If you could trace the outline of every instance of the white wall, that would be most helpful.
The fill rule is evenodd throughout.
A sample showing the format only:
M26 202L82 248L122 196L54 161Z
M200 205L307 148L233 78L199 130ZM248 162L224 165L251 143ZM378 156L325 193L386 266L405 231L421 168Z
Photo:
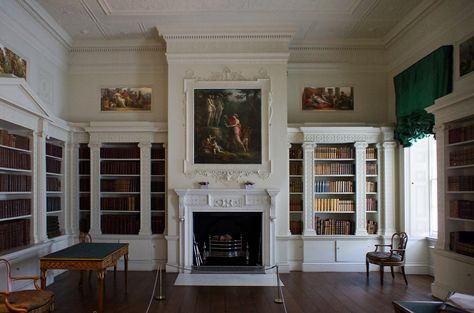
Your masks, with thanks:
M53 35L44 28L38 19L29 14L27 10L29 4L21 3L17 1L2 1L0 7L0 45L5 46L27 61L27 81L29 85L33 90L41 99L48 108L50 112L61 118L64 116L66 98L67 94L67 82L66 78L67 70L67 43L58 41Z
M70 72L69 70L68 85L69 94L65 109L65 119L72 122L107 121L150 121L165 122L167 118L168 101L167 86L167 66L163 46L156 40L148 41L88 41L76 43L69 56ZM152 106L151 111L133 112L101 112L100 103L100 89L104 87L152 87Z

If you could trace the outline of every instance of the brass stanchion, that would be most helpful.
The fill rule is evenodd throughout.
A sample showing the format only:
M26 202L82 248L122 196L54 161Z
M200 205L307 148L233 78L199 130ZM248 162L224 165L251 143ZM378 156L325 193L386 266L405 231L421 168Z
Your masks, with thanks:
M282 297L280 284L279 273L278 265L276 266L276 270L277 288L277 296L274 301L275 303L279 304L283 304L283 299Z
M163 278L163 271L162 264L161 262L158 269L159 281L159 295L154 297L155 300L164 300L166 299L164 289L163 283L165 280L165 278Z

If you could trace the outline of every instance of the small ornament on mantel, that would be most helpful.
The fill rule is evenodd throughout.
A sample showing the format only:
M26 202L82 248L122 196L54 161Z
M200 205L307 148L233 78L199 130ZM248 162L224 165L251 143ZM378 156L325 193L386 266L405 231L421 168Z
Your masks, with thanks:
M208 189L209 183L210 182L198 182L199 186L200 184L200 189Z
M244 183L245 189L248 190L254 189L254 183L249 181L245 182Z

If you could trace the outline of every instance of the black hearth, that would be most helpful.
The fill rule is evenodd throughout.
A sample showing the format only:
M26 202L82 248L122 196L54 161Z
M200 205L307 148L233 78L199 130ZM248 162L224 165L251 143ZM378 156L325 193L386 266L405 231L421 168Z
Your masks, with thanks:
M261 267L262 263L262 213L258 212L193 212L193 226L195 242L193 253L193 264L195 269L208 270L213 270L213 268L222 268L226 270L233 268L237 269L254 267Z

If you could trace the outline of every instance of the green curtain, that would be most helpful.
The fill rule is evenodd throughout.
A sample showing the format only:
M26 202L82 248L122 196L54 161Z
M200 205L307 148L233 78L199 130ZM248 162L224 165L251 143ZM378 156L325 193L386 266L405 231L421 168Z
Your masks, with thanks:
M395 77L394 78L396 101L396 111L397 123L395 131L395 136L405 148L411 146L412 142L433 133L434 119L433 114L426 112L425 108L433 104L436 99L445 95L452 91L453 79L453 46L442 46L413 65Z

